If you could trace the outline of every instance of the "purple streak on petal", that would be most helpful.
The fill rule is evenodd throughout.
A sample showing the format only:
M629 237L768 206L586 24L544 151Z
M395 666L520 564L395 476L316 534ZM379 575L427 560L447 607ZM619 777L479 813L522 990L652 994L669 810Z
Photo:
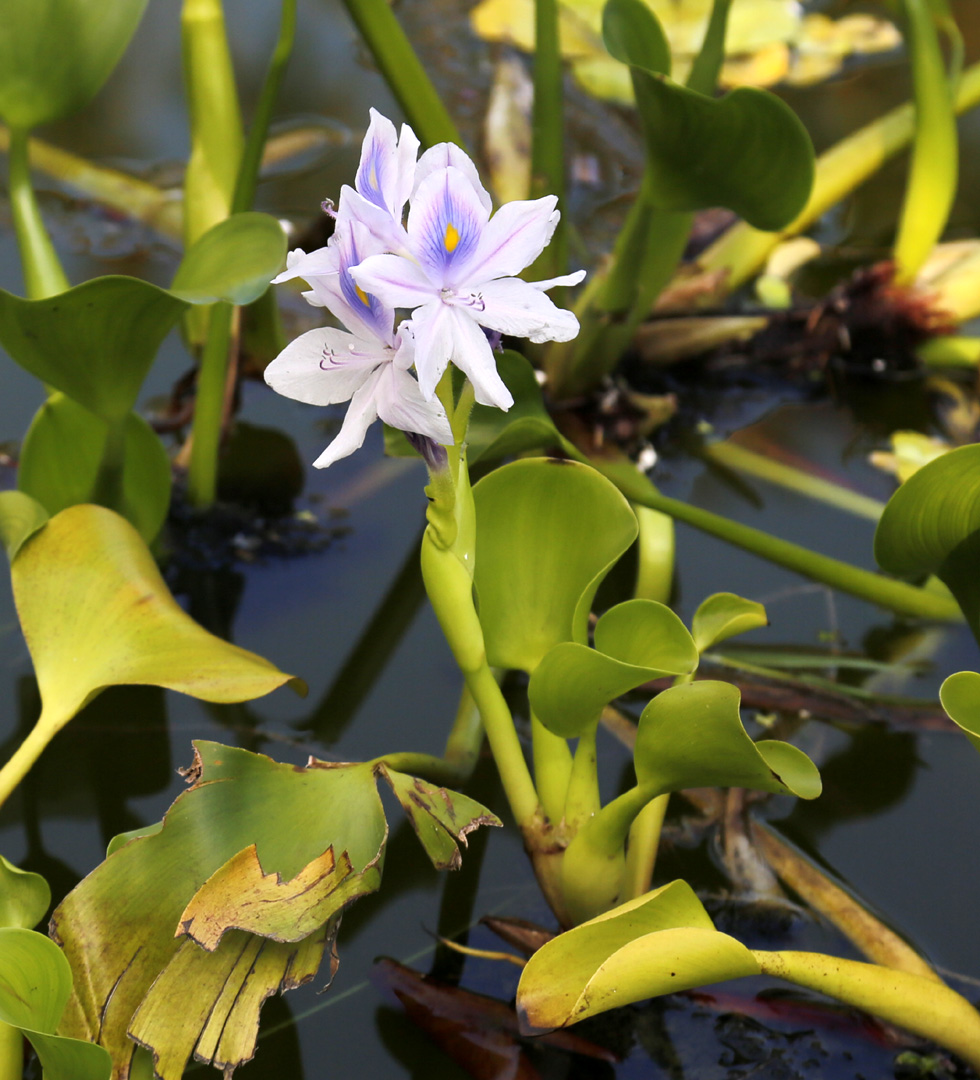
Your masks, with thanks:
M487 214L470 182L460 170L454 167L445 167L427 177L416 191L409 218L409 234L418 260L435 283L450 288L458 284L472 255L477 249L486 226Z
M500 331L492 330L481 326L482 329L493 351L498 352L502 351L502 335Z
M339 261L339 281L341 294L357 320L382 341L390 345L394 345L393 330L394 312L373 295L360 290L350 273L350 269L357 266L364 258L361 252L363 237L358 235L362 231L356 222L351 222L349 227L338 239Z

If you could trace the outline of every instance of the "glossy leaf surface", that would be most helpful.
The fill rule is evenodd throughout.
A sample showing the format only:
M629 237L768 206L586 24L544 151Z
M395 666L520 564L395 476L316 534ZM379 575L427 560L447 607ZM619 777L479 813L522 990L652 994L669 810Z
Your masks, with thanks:
M739 787L772 792L789 793L812 800L821 792L819 772L807 756L791 744L775 740L752 741L746 733L739 716L740 693L736 687L724 682L705 680L672 687L660 693L641 713L633 757L639 785L655 787L657 793L679 790L686 787Z
M11 927L31 929L42 919L51 901L51 893L48 884L41 875L18 868L0 855L0 928Z
M489 664L532 672L549 649L564 640L585 643L589 610L599 582L635 538L637 527L632 510L617 488L588 466L549 458L531 458L509 464L484 477L473 489L477 519L477 552L474 578Z
M699 652L704 652L725 639L747 631L769 625L765 609L762 604L742 598L732 593L717 593L705 599L699 606L692 619L692 633Z
M216 743L198 743L192 785L171 805L160 831L125 842L68 896L55 913L54 922L76 977L70 1032L85 1038L99 1038L121 1069L134 1050L127 1029L158 1053L157 1070L167 1080L179 1078L191 1052L222 1067L234 1067L253 1053L259 1009L267 993L307 981L315 975L324 946L332 942L342 906L378 888L388 829L375 781L383 766L368 764L336 765L312 760L305 769ZM438 788L433 795L456 816L457 840L478 824L462 806L474 808L481 822L492 818L483 807L466 800L457 808L454 794ZM426 847L436 862L442 858L442 844Z
M939 572L948 556L960 545L980 529L980 445L973 444L954 450L926 463L905 481L890 499L884 510L875 535L875 557L884 570L897 575L913 576Z
M143 14L147 0L63 0L16 0L5 4L0 25L0 119L12 126L28 129L65 117L85 105L99 90L123 54Z
M525 967L517 992L517 1005L522 1028L526 1033L563 1027L595 1014L661 994L689 989L725 979L759 973L759 967L750 951L732 938L717 932L695 893L684 881L674 881L559 935L536 952Z
M943 683L940 689L940 700L945 710L952 720L962 729L976 749L980 752L980 674L968 671L962 671L949 676Z
M788 106L768 92L744 86L717 100L672 82L661 74L651 49L636 47L636 43L653 39L653 33L639 30L645 22L656 22L654 14L639 0L609 0L604 10L603 35L608 50L618 60L629 65L646 142L648 177L653 205L661 209L680 211L722 206L732 209L757 228L773 231L791 222L804 207L814 181L814 152L806 129Z
M108 1080L111 1064L106 1051L88 1042L55 1035L71 990L72 980L69 964L57 945L42 934L19 927L0 927L0 1022L18 1028L32 1044L40 1060L45 1080Z
M662 604L641 599L622 603L607 611L596 623L594 649L572 642L561 643L548 652L531 676L528 693L532 709L549 730L566 738L577 737L598 720L602 709L612 700L652 679L667 675L685 674L694 670L698 662L698 653L690 634L676 614Z
M287 243L285 234L277 219L267 214L252 211L233 215L219 222L202 235L187 251L175 275L170 290L177 296L196 305L224 301L237 305L250 304L265 292L271 279L282 267L285 258Z
M128 277L106 275L43 300L26 300L0 290L0 344L20 366L108 422L121 421L132 409L161 342L187 306L186 302L147 282Z
M23 442L18 473L18 484L21 490L35 499L52 515L71 506L92 501L108 430L107 423L64 394L56 392L40 407ZM158 535L168 512L172 479L170 459L160 439L145 420L131 411L124 421L126 425L122 488L122 505L114 508L133 524L145 541L150 542Z
M289 682L303 686L264 659L208 633L183 611L170 594L144 541L126 520L103 508L84 504L60 512L21 548L12 565L13 592L24 635L31 653L43 703L42 722L63 724L104 687L120 684L155 684L213 702L249 701Z

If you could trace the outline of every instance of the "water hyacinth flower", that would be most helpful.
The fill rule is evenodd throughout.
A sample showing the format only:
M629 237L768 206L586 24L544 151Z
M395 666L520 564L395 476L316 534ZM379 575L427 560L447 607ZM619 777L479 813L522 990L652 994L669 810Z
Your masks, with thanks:
M484 329L537 341L568 341L578 333L578 321L571 312L557 307L544 293L553 286L577 284L584 276L584 271L534 283L525 282L515 276L538 257L550 240L559 219L556 196L505 204L491 218L489 197L476 176L451 164L431 171L421 181L412 197L407 227L410 258L397 254L375 254L351 269L358 285L392 307L415 309L410 320L416 343L416 367L423 396L431 401L438 381L451 360L472 380L477 401L507 410L514 400L497 372L492 350Z
M349 273L370 238L365 228L356 221L348 223L326 248L314 253L292 253L288 269L276 281L302 276L313 286L312 301L328 308L351 332L327 327L311 330L295 339L266 367L265 380L278 393L310 404L323 405L351 402L339 433L313 465L321 469L358 449L363 443L367 429L378 417L393 427L445 444L453 441L450 425L441 403L423 400L417 380L409 373L414 361L414 342L408 324L394 328L394 311L359 288Z
M303 295L312 304L326 307L349 331L323 329L307 332L286 348L266 370L266 381L280 393L317 405L352 400L341 432L315 464L322 467L358 448L375 417L429 443L433 460L439 457L438 447L454 441L448 419L436 396L436 386L451 361L470 378L477 402L508 410L514 400L496 370L494 348L503 333L537 342L571 340L579 331L575 315L556 306L544 293L553 286L578 284L585 271L537 282L525 282L515 276L538 257L553 235L559 216L554 196L505 204L495 213L472 160L456 145L443 142L418 157L419 141L406 124L398 135L392 122L372 108L353 189L345 184L335 217L335 233L326 247L310 253L292 252L274 284L300 276L311 286ZM413 313L395 330L396 307ZM402 219L407 202L411 204L406 225ZM414 364L417 380L408 373Z

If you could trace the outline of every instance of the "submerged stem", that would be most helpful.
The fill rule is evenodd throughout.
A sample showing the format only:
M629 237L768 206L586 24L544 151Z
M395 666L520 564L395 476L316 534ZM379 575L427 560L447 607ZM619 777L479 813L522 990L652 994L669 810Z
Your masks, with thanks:
M235 309L226 302L212 305L205 345L201 359L198 377L188 478L188 496L193 506L208 507L214 503L217 488L218 459L225 400L225 389L232 338L232 323Z

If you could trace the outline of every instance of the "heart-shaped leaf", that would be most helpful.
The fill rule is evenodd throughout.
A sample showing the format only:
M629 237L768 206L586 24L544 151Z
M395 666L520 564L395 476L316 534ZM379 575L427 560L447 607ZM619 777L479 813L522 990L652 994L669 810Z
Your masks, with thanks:
M0 772L0 803L7 797L51 738L90 700L110 685L154 684L214 702L238 702L261 696L288 682L304 694L306 686L260 657L208 633L179 607L163 580L149 550L135 529L120 516L101 507L86 505L64 509L22 544L11 566L14 599L34 666L42 701L42 713L35 729Z
M974 672L964 671L949 676L943 683L940 689L940 700L945 710L952 720L962 729L976 749L980 752L980 675Z
M143 14L147 0L113 0L108 4L100 0L14 0L5 4L0 26L0 116L8 125L27 130L71 114L86 104L99 90L123 54Z
M0 855L0 928L11 927L31 929L42 919L51 901L50 887L41 875L17 868Z
M636 536L636 520L626 500L612 484L586 465L549 458L534 458L511 463L487 475L473 489L477 519L477 551L474 577L488 660L493 665L531 672L553 646L565 640L585 643L589 610L598 584Z
M776 740L751 741L739 717L740 692L733 685L708 679L672 687L659 694L644 710L639 720L634 756L638 784L658 794L690 787L741 787L769 792L790 793L806 799L816 798L821 792L820 774L807 756L791 744Z
M549 651L532 674L528 689L530 702L535 714L550 731L565 738L577 737L598 721L602 710L612 700L654 678L690 673L698 664L698 652L690 634L679 618L667 607L656 602L639 599L617 605L599 618L595 631L595 650L574 642L561 643Z
M732 593L717 593L705 599L699 606L692 619L692 633L699 652L703 653L725 639L747 631L769 625L768 618L762 604L742 598Z
M736 940L715 930L711 921L692 889L684 881L675 881L563 933L534 953L524 969L517 992L517 1008L522 1029L528 1034L564 1027L595 1014L661 994L675 992L746 975L758 974L760 968L752 953Z
M42 406L31 424L22 446L18 475L18 486L52 514L74 505L92 501L96 486L108 429L107 423L62 393L54 392ZM132 411L122 422L126 424L121 506L112 507L125 517L149 544L158 535L168 512L172 480L170 459L159 438L144 419Z
M281 268L285 258L287 242L283 228L275 218L267 214L249 211L232 215L219 222L202 235L186 252L172 282L171 293L197 305L223 301L237 305L247 305L265 293L271 279Z
M139 392L162 341L187 306L185 301L147 282L124 276L106 276L89 281L58 295L39 300L26 300L0 290L0 344L20 366L108 422L121 422L134 407Z
M807 130L789 107L769 92L743 86L718 100L672 82L661 73L661 65L649 63L649 49L633 48L633 43L653 36L654 31L641 32L639 26L657 20L642 0L609 0L604 10L603 33L607 49L617 59L629 65L646 142L648 191L653 205L664 210L685 211L717 206L729 207L759 229L776 230L791 222L806 204L814 177L814 154Z
M253 1054L259 1010L268 993L313 979L325 945L332 943L342 907L379 887L388 829L376 784L380 773L404 791L417 783L378 764L333 764L311 760L305 769L216 743L197 743L191 787L176 799L159 830L114 847L112 855L67 896L52 921L75 973L75 996L69 1022L71 1034L97 1040L110 1051L117 1070L125 1069L134 1048L127 1031L157 1054L156 1071L167 1080L179 1079L191 1053L229 1070ZM444 861L443 839L452 834L458 842L476 825L496 821L482 806L446 790L432 788L415 808L431 803L441 838L425 847L436 862Z
M55 943L40 933L17 927L0 927L0 1022L21 1030L33 1046L40 1060L45 1080L108 1080L112 1062L105 1050L89 1042L55 1035L71 990L71 971L67 960Z

